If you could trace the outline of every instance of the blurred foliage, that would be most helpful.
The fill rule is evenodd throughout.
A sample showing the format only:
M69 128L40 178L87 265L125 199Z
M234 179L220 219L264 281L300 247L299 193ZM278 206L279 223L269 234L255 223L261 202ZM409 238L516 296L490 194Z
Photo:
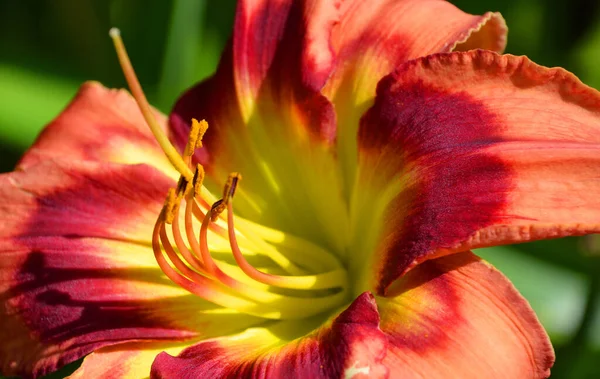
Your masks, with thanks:
M167 113L180 92L214 70L224 45L230 36L235 0L182 0L160 1L130 0L0 0L0 171L9 171L43 126L59 113L84 80L97 80L110 87L124 87L124 81L107 34L111 25L121 28L133 62L150 101ZM584 255L581 239L567 238L505 247L483 249L477 252L502 270L530 302L550 334L557 352L557 361L552 378L600 378L598 363L600 356L599 256ZM477 15L489 10L500 11L506 19L510 29L507 53L527 55L538 63L549 66L564 66L590 85L600 89L600 2L593 0L453 0L461 9ZM76 368L75 364L50 377L62 377Z

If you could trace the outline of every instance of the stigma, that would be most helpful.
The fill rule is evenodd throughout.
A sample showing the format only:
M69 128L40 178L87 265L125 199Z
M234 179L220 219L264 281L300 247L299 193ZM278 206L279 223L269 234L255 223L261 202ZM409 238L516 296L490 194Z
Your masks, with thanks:
M291 319L306 318L340 308L348 302L349 290L347 272L335 255L310 241L251 221L234 215L233 199L241 184L242 176L236 172L230 174L225 181L221 198L217 198L204 186L205 172L203 165L194 162L195 150L203 147L202 140L209 127L205 120L192 119L188 141L181 154L175 149L154 117L131 64L118 30L114 28L110 31L125 78L145 120L161 148L180 177L175 187L169 190L152 232L152 249L159 267L170 280L196 296L230 310L267 319Z

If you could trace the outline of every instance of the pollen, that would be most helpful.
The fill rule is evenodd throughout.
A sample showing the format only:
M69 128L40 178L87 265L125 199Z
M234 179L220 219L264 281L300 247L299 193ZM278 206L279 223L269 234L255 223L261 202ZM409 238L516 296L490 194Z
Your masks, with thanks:
M189 156L193 156L195 149L202 148L202 139L208 128L208 124L205 120L201 120L200 122L193 118L190 130L188 142L187 147L186 145L185 155Z
M197 164L195 173L194 174L193 182L194 188L194 195L195 197L200 196L205 175L205 171L203 166L201 164Z
M175 189L171 188L168 191L163 207L163 211L162 213L166 223L170 224L173 222L175 211L176 206L177 208L177 198Z

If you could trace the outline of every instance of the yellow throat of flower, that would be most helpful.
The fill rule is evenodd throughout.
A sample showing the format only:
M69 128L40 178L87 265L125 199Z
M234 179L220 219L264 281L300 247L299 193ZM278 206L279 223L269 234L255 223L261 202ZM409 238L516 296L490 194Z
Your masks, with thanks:
M307 240L240 218L234 221L233 198L242 176L237 173L230 174L225 185L222 197L219 201L203 186L204 168L198 163L193 169L192 158L196 149L202 147L202 138L208 127L207 122L193 119L187 144L182 155L175 149L154 117L131 64L118 29L112 28L109 33L114 43L122 69L131 91L147 123L159 144L173 166L181 174L177 186L169 190L165 203L157 219L152 236L154 254L161 269L170 280L197 296L226 308L268 319L294 319L305 318L337 310L349 301L349 289L347 271L334 254ZM211 249L221 251L226 242L231 254L214 259ZM259 268L253 266L246 256L258 262Z

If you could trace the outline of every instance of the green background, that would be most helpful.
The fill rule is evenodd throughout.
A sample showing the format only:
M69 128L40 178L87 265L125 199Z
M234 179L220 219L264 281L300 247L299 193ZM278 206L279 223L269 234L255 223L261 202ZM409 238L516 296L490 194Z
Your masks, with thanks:
M147 1L142 0L0 0L0 172L10 171L43 126L59 113L72 97L83 80L95 79L110 87L124 87L124 81L107 33L111 26L121 27L132 60L151 103L167 113L180 92L193 83L209 75L215 68L221 51L230 34L235 2L231 0L208 1L202 0ZM568 238L513 246L485 249L478 252L504 272L530 302L552 338L557 354L552 378L600 378L600 248L587 248L581 239ZM600 90L600 2L596 0L454 0L461 9L477 15L489 10L501 11L510 27L507 53L528 56L538 63L548 66L564 66L590 85ZM76 367L71 365L54 377L62 377Z

